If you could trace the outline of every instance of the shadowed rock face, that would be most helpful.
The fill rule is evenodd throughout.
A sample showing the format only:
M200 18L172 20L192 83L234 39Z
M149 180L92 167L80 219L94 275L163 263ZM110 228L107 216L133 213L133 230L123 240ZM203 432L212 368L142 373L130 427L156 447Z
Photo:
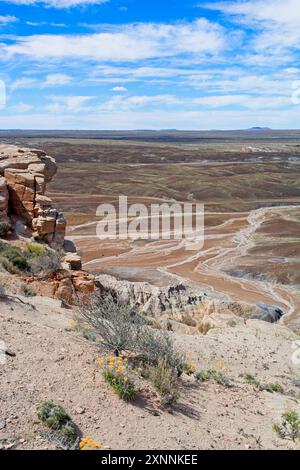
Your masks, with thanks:
M285 313L282 310L275 306L271 306L264 304L259 304L257 305L260 309L260 311L255 314L252 318L252 319L256 319L265 321L271 323L275 323L279 321Z
M66 222L64 218L63 213L52 206L52 201L44 195L46 188L46 183L50 182L57 170L55 160L44 152L39 150L34 150L8 145L0 145L0 216L3 218L10 216L20 219L26 223L33 232L33 236L42 240L51 245L63 246L66 227Z

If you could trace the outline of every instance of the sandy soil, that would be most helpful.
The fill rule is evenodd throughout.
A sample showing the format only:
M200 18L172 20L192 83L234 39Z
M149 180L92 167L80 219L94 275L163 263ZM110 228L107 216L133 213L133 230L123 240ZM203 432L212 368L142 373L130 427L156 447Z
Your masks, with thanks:
M60 309L56 301L38 297L30 301L36 304L36 311L17 302L0 303L0 338L9 350L15 353L16 357L8 357L6 363L0 365L0 445L21 449L44 449L54 447L41 436L42 428L36 417L36 406L45 400L52 400L63 405L70 414L84 435L90 435L105 448L124 449L248 449L260 448L291 449L296 447L291 441L279 439L272 429L272 423L280 421L282 412L292 409L300 410L299 400L291 396L299 394L299 388L293 385L292 380L300 376L300 369L291 362L292 343L297 337L287 328L258 321L249 321L245 324L210 331L206 336L174 336L177 344L188 352L199 368L213 367L227 373L231 377L232 387L227 387L213 383L198 384L194 378L184 376L181 385L181 398L172 410L162 410L159 406L158 398L150 387L143 382L137 399L131 404L126 404L116 397L103 381L96 361L101 351L69 327L73 311ZM285 394L260 391L245 382L240 374L250 372L256 379L267 383L278 382L282 384Z

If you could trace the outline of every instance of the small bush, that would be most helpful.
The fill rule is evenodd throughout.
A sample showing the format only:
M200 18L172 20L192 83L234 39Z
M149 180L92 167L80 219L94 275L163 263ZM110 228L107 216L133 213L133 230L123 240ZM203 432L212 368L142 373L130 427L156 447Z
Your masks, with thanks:
M244 376L243 376L246 383L253 385L259 389L262 390L262 386L258 380L251 374L249 373L245 373Z
M187 363L187 362L183 364L183 369L184 373L190 376L195 374L196 370L196 365L191 363Z
M184 371L186 363L185 356L175 349L172 338L169 333L161 331L154 331L150 328L143 328L139 333L136 349L139 353L143 363L156 366L163 360L168 368L175 370L179 377Z
M137 391L133 382L128 375L127 360L120 357L116 358L113 356L109 356L107 360L99 359L100 365L105 364L105 368L102 374L104 379L113 389L117 395L121 398L126 401L130 401L136 395Z
M53 402L45 401L38 407L37 412L39 419L51 429L51 430L59 433L64 441L67 441L71 443L76 441L77 437L77 433L76 428L69 415L67 414L62 406L54 404Z
M46 250L44 246L40 244L36 243L28 243L27 246L27 251L31 254L39 256L46 254Z
M113 350L116 355L120 355L123 351L130 350L135 350L140 330L145 321L135 308L124 302L111 296L103 297L97 294L93 296L88 305L81 306L81 314L86 323L92 326L95 331L101 338L104 345Z
M209 381L211 377L209 373L205 371L198 371L195 375L196 380L200 382L204 382Z
M28 272L30 271L30 267L28 263L28 258L24 252L19 248L15 246L9 245L7 245L1 254L6 259L16 268L20 271L23 272Z
M300 417L296 411L288 411L282 414L282 420L281 424L273 424L273 430L283 439L290 439L293 441L300 440Z
M284 389L281 384L277 383L269 383L271 384L266 384L262 386L262 389L272 393L274 392L283 394L284 393Z
M147 375L148 378L160 395L164 405L170 405L177 401L180 396L178 385L177 375L175 373L174 369L170 369L164 360L161 358L156 366L148 366Z
M4 237L8 234L11 229L11 224L10 226L9 222L2 220L0 220L0 237Z
M231 385L230 379L228 376L221 372L214 369L210 369L206 371L199 371L195 376L197 381L203 382L211 380L216 382L217 383L226 387L230 387Z
M36 296L36 292L33 291L29 286L25 285L24 285L22 289L23 293L26 297L32 297Z
M39 253L27 252L29 255L29 260L30 272L35 275L43 273L55 272L61 268L61 256L59 252L52 250L45 250L42 245L43 250Z

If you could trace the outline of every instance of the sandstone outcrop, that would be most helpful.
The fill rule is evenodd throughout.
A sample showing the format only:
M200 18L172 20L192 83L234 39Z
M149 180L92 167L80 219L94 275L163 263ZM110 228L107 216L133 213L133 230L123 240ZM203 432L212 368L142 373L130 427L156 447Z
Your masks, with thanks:
M0 176L0 215L1 219L5 219L7 218L8 204L8 193L7 184L5 178Z
M32 232L33 237L41 239L50 245L63 246L66 227L66 223L62 211L53 207L51 199L45 196L46 184L51 181L56 172L57 167L54 159L41 150L34 150L8 145L0 145L0 214L2 217L8 215L24 222Z
M78 300L85 301L94 291L95 287L94 280L94 276L84 271L77 271L71 272L63 269L58 271L53 272L51 276L44 279L30 278L23 279L27 284L35 293L39 295L58 299L69 305L77 304Z
M21 279L37 294L58 299L69 305L73 305L79 300L89 296L95 290L94 276L82 270L81 258L76 252L76 247L65 239L66 223L63 212L54 207L50 198L45 195L46 184L51 181L57 170L56 161L41 150L36 150L1 144L0 149L0 219L10 221L16 235L22 241L34 239L47 244L54 248L64 249L66 253L62 263L62 269L55 270L44 278L38 276L34 277L26 276Z

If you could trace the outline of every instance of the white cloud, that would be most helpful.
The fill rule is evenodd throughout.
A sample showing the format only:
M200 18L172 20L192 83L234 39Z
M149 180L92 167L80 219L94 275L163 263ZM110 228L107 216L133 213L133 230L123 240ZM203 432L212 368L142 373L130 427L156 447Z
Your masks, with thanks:
M199 19L190 23L163 24L149 23L141 23L117 26L105 29L102 33L79 35L36 35L17 38L13 44L2 45L3 54L8 58L16 54L40 60L70 58L75 59L82 58L98 60L126 61L160 57L166 57L184 54L194 54L200 56L204 56L218 53L225 48L227 41L223 30L220 26L205 19Z
M156 105L164 106L177 104L181 102L178 98L172 95L150 95L125 97L122 95L116 95L106 102L101 105L100 108L101 109L109 111L114 110L127 110L132 109L138 107Z
M112 88L113 91L118 92L126 92L127 90L127 88L123 86L116 86Z
M21 102L16 105L12 107L12 110L17 113L27 113L34 108L32 107L34 106L24 103Z
M268 96L246 95L217 95L215 96L210 96L193 99L193 103L198 105L207 106L215 109L230 106L230 107L235 106L253 110L258 109L270 109L284 107L291 105L291 98L286 96Z
M293 47L300 48L300 15L299 0L240 0L235 2L231 1L212 3L206 6L212 9L221 11L226 14L231 15L241 23L260 29L260 31L253 42L254 47L259 50L263 50L272 48L275 53L286 48L291 48Z
M6 15L7 16L0 15L0 26L3 25L4 25L18 21L18 18L14 17L16 16Z
M69 8L79 6L101 4L105 3L110 0L1 0L7 2L5 3L10 3L18 5L43 5L47 7L51 7L61 9Z
M55 74L51 74L47 75L45 79L44 86L60 86L68 84L71 80L71 77L65 74L61 74L57 73Z
M263 110L259 114L254 110L219 110L187 111L179 110L170 112L161 110L158 114L157 110L149 111L119 111L107 112L100 110L94 113L81 114L71 113L54 114L44 113L33 113L26 115L26 119L21 115L14 113L10 115L0 115L0 128L5 129L21 128L28 129L62 129L113 130L151 129L174 128L186 130L217 129L238 129L249 128L256 125L290 129L300 127L299 110L297 106L292 110Z
M53 74L48 74L44 78L26 77L22 77L17 79L10 84L10 90L15 91L13 90L23 89L44 88L54 86L62 86L67 84L71 82L71 77L66 74L55 73Z
M77 112L84 111L86 103L95 98L94 96L72 96L51 96L50 99L53 102L45 107L51 113L62 113L71 111L76 113Z

